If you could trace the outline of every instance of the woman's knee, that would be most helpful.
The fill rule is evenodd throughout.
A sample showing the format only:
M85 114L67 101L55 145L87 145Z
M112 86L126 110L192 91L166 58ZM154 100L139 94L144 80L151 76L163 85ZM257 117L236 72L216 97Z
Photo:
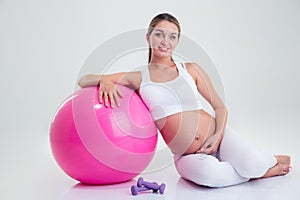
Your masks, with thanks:
M223 140L220 147L219 154L220 159L223 161L229 162L241 176L249 178L258 177L275 164L274 161L274 156L266 153L260 150L254 145L240 137L240 136L230 129L226 129L226 134L224 134Z

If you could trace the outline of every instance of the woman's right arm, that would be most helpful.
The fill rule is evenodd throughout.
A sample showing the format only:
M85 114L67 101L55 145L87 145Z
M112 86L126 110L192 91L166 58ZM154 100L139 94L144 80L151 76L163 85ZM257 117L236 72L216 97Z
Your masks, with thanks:
M124 72L112 74L104 75L99 75L89 74L82 77L80 79L78 82L78 85L83 88L85 87L94 86L100 86L99 89L99 102L102 103L102 99L104 99L105 106L108 106L108 101L110 101L112 109L115 105L116 102L119 107L120 104L119 97L123 97L122 96L120 89L115 85L118 84L129 87L134 90L138 88L139 88L141 81L141 74L138 70L134 72Z

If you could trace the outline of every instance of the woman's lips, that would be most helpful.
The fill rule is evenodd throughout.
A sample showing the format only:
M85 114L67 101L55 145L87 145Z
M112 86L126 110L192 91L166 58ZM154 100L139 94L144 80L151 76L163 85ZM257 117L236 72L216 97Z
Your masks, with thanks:
M170 48L162 47L158 47L158 50L162 52L167 52L169 49Z

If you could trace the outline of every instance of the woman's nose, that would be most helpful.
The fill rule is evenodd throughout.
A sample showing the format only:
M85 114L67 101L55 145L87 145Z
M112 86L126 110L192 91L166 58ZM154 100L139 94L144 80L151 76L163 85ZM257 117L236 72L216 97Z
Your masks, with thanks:
M167 44L168 40L168 39L165 35L162 39L161 43L165 45Z

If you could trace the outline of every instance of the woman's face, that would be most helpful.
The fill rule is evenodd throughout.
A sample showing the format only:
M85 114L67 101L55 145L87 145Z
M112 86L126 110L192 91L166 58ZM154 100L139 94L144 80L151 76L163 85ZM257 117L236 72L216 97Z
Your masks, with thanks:
M149 36L147 33L147 40L149 44L152 49L152 56L156 56L162 58L167 57L171 57L172 53L175 49L177 45L179 40L178 35L178 29L176 25L166 20L165 20L158 23L153 30Z

